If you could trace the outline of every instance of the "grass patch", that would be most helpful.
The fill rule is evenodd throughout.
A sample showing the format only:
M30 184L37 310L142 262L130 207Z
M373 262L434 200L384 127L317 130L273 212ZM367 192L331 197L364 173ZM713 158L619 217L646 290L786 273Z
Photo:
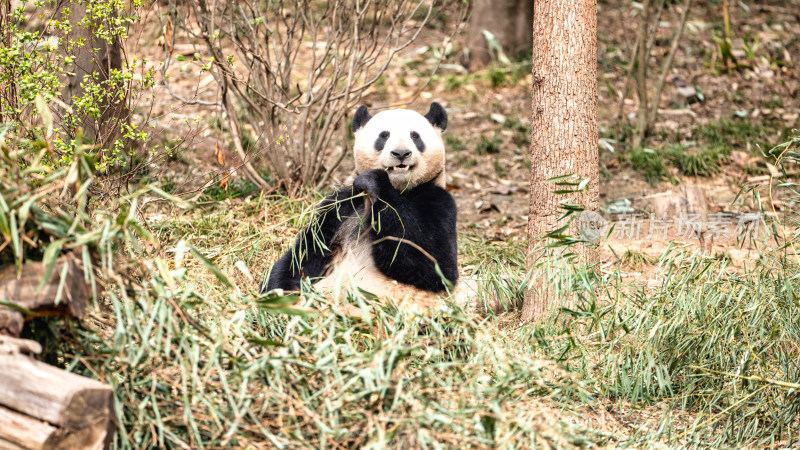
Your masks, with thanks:
M0 156L0 229L9 242L0 255L5 266L81 248L104 292L81 323L38 321L25 333L48 345L47 361L112 385L118 429L111 442L115 448L328 447L487 447L516 448L657 447L795 447L800 445L800 331L798 234L775 220L771 238L784 246L774 251L766 249L747 267L732 269L729 261L671 247L658 259L657 284L625 283L621 272L578 263L563 246L537 260L536 271L526 272L526 240L522 237L489 242L479 224L462 227L459 244L464 274L477 282L480 302L495 300L508 307L520 305L531 280L544 286L564 306L543 322L521 326L515 313L475 315L449 303L420 315L352 292L344 303L360 315L342 315L342 308L305 284L301 307L296 296L261 296L257 290L261 275L293 239L319 197L262 196L191 203L145 185L106 204L89 204L89 189L101 189L91 156L78 149L69 167L53 168L40 165L47 146L6 147ZM798 138L772 152L793 165L800 158ZM78 185L74 196L45 195ZM787 179L782 186L796 192L798 185ZM145 197L165 200L140 207ZM642 421L640 410L657 411ZM641 255L629 254L628 261L642 261ZM576 242L558 234L560 244Z
M781 128L779 124L768 120L742 120L726 119L718 122L711 122L696 128L692 132L692 137L705 147L718 149L720 153L727 155L733 150L747 150L753 153L757 153L759 149L768 150L777 142L783 142L791 136L791 130Z
M632 168L641 174L647 182L654 184L664 179L667 174L665 162L662 156L658 151L650 149L633 149L626 155Z
M503 141L499 136L495 134L490 138L485 137L487 136L482 135L479 141L475 147L475 153L478 155L496 154L500 152Z
M690 413L683 425L673 414L662 416L659 426L669 429L667 442L678 445L738 447L747 444L793 446L798 440L800 404L795 392L800 386L800 351L794 343L800 338L800 313L787 290L799 288L793 275L799 267L765 254L752 269L732 275L725 260L707 259L683 251L671 251L660 257L664 283L654 290L630 285L628 294L597 304L589 299L570 314L575 320L569 328L582 326L598 330L604 338L585 340L574 347L582 358L597 362L591 370L603 384L603 396L616 401L624 400L640 407L664 403L672 410Z
M652 261L650 257L646 254L642 252L629 249L626 249L620 258L620 262L625 265L632 268L637 269L652 265Z
M259 188L254 184L248 180L242 179L237 179L227 184L227 187L220 186L216 184L210 186L205 189L200 199L202 201L222 201L226 199L233 199L256 194L259 192Z
M459 157L456 159L456 163L457 167L467 169L475 167L479 164L478 163L477 159L468 157Z
M719 173L722 165L726 162L729 153L720 147L713 147L697 149L688 149L682 146L672 146L665 149L665 153L673 164L678 167L681 173L686 176L691 176L708 177Z
M446 134L444 137L444 141L448 150L456 151L460 151L466 149L466 145L462 139L456 135Z
M515 131L512 137L512 141L518 148L527 150L530 144L531 127L523 123L519 119L512 117L507 119L503 124L503 128Z
M445 84L445 89L448 91L454 91L462 87L469 82L469 75L452 74L448 74L444 80Z
M790 129L782 128L778 122L764 119L760 121L736 119L728 119L717 122L710 122L692 129L692 139L695 141L690 148L683 144L667 145L652 150L629 148L629 142L633 132L632 128L626 124L621 127L617 136L618 142L626 149L620 161L640 173L646 181L653 184L668 178L666 169L671 166L677 168L682 176L710 177L720 173L734 150L745 150L752 154L768 151L775 143L791 139L792 133ZM749 175L763 174L765 169L757 167L744 167L744 172ZM667 137L662 130L660 137L663 141Z
M486 73L486 77L490 84L492 88L497 88L506 84L508 76L506 71L499 67L495 66L490 66Z
M504 178L507 176L507 172L505 168L502 164L498 159L494 159L496 160L493 160L493 168L495 173L498 178Z
M517 61L513 61L507 64L493 63L483 72L483 76L492 88L497 88L505 86L513 86L519 83L519 81L532 73L532 61L529 56L527 59L524 58Z

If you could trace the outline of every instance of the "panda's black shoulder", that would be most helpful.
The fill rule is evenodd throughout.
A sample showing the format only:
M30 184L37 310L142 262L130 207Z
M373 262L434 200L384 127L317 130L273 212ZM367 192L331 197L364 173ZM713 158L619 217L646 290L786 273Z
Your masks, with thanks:
M456 202L452 195L445 189L437 185L432 181L420 185L408 192L407 198L420 207L429 208L431 213L437 213L445 215L456 215Z

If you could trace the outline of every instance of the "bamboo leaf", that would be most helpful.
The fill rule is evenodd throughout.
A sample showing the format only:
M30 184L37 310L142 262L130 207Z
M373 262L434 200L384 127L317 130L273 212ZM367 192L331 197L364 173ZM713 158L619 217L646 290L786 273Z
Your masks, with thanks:
M201 263L207 270L211 271L220 282L227 287L232 288L233 286L227 276L221 271L219 267L207 258L194 246L190 244L189 247L192 253Z
M49 280L58 258L60 256L62 248L67 239L59 239L48 245L44 253L42 262L45 268L44 274L37 288L37 293L41 292L42 288L46 285Z

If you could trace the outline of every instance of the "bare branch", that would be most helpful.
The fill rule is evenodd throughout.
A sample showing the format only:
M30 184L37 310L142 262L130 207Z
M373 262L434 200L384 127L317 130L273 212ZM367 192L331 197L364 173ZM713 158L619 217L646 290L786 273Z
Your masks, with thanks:
M647 87L647 66L649 59L649 53L646 48L644 36L648 29L649 19L650 0L643 0L642 5L642 9L638 33L642 35L638 40L639 44L637 59L637 73L636 77L637 87L637 93L639 101L639 106L637 116L637 132L634 138L633 147L639 147L642 145L648 126Z
M174 7L186 20L176 24L185 34L205 44L205 53L212 58L212 74L223 93L222 105L227 114L234 141L240 141L243 133L256 133L259 150L252 155L262 154L276 176L286 184L326 182L347 153L347 144L337 148L337 141L347 142L346 118L349 110L381 76L398 53L412 44L433 15L435 0L363 0L355 2L341 0L319 3L303 0L288 2L281 0L199 0L195 2L175 2ZM238 153L244 152L240 142L234 142ZM254 173L246 167L244 171L250 178ZM282 138L282 145L274 145L278 137Z
M692 0L687 0L682 12L679 26L672 41L670 51L667 58L664 62L661 75L657 84L655 94L653 100L652 110L650 116L652 120L656 120L662 91L668 73L672 66L679 44L681 38L684 32L689 10L691 9L692 4Z

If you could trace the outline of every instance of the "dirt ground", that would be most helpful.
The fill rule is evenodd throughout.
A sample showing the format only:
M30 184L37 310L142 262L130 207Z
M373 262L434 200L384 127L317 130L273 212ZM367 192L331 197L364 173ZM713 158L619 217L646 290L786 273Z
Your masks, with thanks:
M800 111L800 1L731 2L733 54L741 67L727 71L721 66L719 48L714 38L722 34L722 17L717 2L696 2L659 104L659 115L647 144L654 152L671 145L680 145L689 152L709 144L702 138L705 127L722 122L722 138L732 150L719 172L707 177L689 177L668 165L666 179L650 184L630 162L628 137L638 103L632 91L621 101L639 11L627 1L601 1L598 7L598 45L600 124L601 198L605 219L618 225L608 244L620 255L627 249L655 257L674 239L730 258L737 266L753 256L754 247L736 238L747 226L741 214L758 212L758 204L745 200L733 201L745 184L760 184L765 199L770 174L776 173L758 151L779 144L799 123ZM432 64L425 62L431 48L441 48L446 38L445 28L425 31L415 47L407 49L395 59L379 86L373 86L363 101L374 109L383 105L411 102L408 107L424 112L431 100L441 102L449 112L447 176L449 188L459 204L460 228L492 241L525 239L528 203L530 98L531 74L524 61L468 72L463 69L464 26L451 45L446 64L429 80ZM155 7L136 30L137 43L130 53L145 56L158 71L162 84L156 88L153 98L140 98L137 113L149 116L155 137L169 144L184 140L182 160L161 169L160 176L192 186L237 163L227 136L212 125L219 114L219 108L185 105L170 95L163 81L167 79L173 91L185 97L216 101L220 93L210 74L201 72L199 65L172 63L166 74L161 74L163 50L153 43L162 35L164 11ZM668 234L651 233L652 197L675 190L679 185L700 186L707 199L709 215L725 221L725 229L701 245L697 235L680 228L688 218L672 217ZM680 9L671 7L660 18L649 67L649 83L652 89L677 27ZM776 201L761 207L779 217L794 205L782 204L776 191ZM346 159L334 178L337 183L346 182L353 169L352 159ZM203 50L179 39L174 53L192 55ZM688 99L679 92L688 85L701 95ZM602 254L603 263L612 263L617 257L608 249ZM735 134L738 128L756 129L755 136ZM221 148L227 161L222 168L215 150ZM610 213L626 211L639 216L618 216Z

